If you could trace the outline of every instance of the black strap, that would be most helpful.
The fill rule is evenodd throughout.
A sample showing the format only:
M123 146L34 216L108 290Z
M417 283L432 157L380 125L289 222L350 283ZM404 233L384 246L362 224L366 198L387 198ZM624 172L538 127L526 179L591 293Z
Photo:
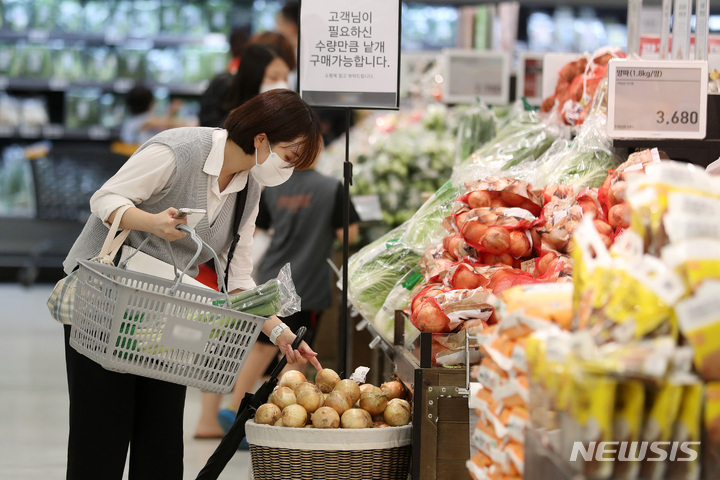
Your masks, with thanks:
M228 285L229 269L230 263L234 255L234 251L240 238L238 231L243 215L248 193L249 185L246 185L246 187L236 195L236 200L233 221L233 237L230 248L228 252L228 257L224 277L226 289Z

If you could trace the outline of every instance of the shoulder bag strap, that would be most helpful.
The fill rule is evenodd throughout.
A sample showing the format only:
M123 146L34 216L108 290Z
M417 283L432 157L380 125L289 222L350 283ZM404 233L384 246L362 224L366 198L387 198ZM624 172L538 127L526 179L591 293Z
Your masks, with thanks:
M113 259L131 231L130 229L124 229L121 233L116 236L122 216L132 205L127 205L117 209L114 219L98 257L107 261L111 261Z
M228 256L224 278L226 289L228 285L229 267L234 255L234 251L240 238L238 230L243 216L244 211L249 188L249 181L245 188L236 195L236 200L233 221L233 237L230 248L228 252Z

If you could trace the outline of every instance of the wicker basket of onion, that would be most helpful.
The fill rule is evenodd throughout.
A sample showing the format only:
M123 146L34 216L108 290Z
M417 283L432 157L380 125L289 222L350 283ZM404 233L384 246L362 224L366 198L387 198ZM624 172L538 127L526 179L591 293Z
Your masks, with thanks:
M260 406L255 413L255 418L246 423L246 434L250 449L253 480L349 479L374 478L407 480L412 452L411 437L411 405L405 398L407 391L402 383L396 380L384 383L379 387L369 384L361 385L351 379L342 379L331 369L319 370L314 382L308 382L303 374L297 371L286 372L266 403Z

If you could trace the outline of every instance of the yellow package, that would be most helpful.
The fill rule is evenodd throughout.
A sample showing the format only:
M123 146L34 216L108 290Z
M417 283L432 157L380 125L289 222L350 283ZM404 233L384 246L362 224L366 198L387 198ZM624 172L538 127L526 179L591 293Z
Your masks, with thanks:
M688 294L693 292L700 288L705 281L712 280L720 280L720 241L704 238L688 240L674 245L665 246L661 253L662 260L682 277Z
M715 381L720 380L720 281L708 281L692 296L677 303L675 307L675 312L680 329L694 350L694 359L695 367L705 381Z
M642 236L645 240L646 252L656 255L668 242L663 219L670 207L671 198L675 194L683 194L700 197L720 198L720 182L708 174L705 170L691 164L680 162L663 161L646 167L644 175L635 175L628 179L627 199L631 212L631 229Z
M565 329L569 330L572 317L572 306L573 284L562 284L550 283L548 284L541 284L521 285L510 288L502 292L499 296L506 306L508 314L520 311L525 315L532 318L537 318L553 322Z
M703 385L699 382L684 386L678 417L674 427L673 441L666 473L666 478L675 479L698 479L700 472L700 452L703 394Z
M705 401L703 425L704 429L703 444L703 471L708 472L716 472L720 471L720 382L710 382L706 384L705 393Z
M593 478L611 478L613 462L609 461L597 461L597 455L593 455L590 460L572 454L579 449L579 442L585 448L594 444L613 441L613 422L616 386L616 381L610 377L589 374L581 370L577 369L572 379L572 383L571 408L571 423L563 424L563 450L566 454L565 458L570 459L570 467L574 470Z
M617 385L615 400L615 411L613 423L613 439L617 442L626 442L626 445L640 440L644 410L645 392L644 385L640 381L626 380ZM613 480L634 480L638 476L640 465L639 461L614 461Z
M674 424L681 404L683 389L682 385L666 382L661 385L656 389L652 389L646 392L649 408L646 413L642 437L643 442L648 442L649 446L641 465L640 474L641 478L663 478L663 473L666 468L666 462L657 460L663 458L662 454L658 454L658 450L664 450L666 460L670 450L670 441L672 440ZM667 442L659 445L655 442Z
M618 266L613 273L614 278L611 283L604 283L605 288L610 294L606 305L592 314L597 318L590 323L597 326L593 330L599 344L611 340L623 342L640 339L650 334L656 335L671 334L673 330L670 319L673 312L672 307L685 291L680 277L664 265L660 260L645 254L634 263L621 266L621 261L616 262ZM611 284L613 288L606 288Z
M573 310L574 314L573 329L585 329L590 326L593 313L604 306L609 299L609 290L604 282L609 280L608 275L612 265L612 260L608 251L589 217L584 217L575 231L572 238L573 248L571 253L574 264L573 279L574 290L573 295Z

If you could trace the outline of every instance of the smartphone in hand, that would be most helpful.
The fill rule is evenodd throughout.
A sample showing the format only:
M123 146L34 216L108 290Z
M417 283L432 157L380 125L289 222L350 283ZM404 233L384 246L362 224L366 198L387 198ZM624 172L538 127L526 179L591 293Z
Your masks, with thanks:
M179 213L175 215L175 218L187 218L187 224L189 227L194 229L196 226L205 215L207 210L203 209L183 208L179 208Z

